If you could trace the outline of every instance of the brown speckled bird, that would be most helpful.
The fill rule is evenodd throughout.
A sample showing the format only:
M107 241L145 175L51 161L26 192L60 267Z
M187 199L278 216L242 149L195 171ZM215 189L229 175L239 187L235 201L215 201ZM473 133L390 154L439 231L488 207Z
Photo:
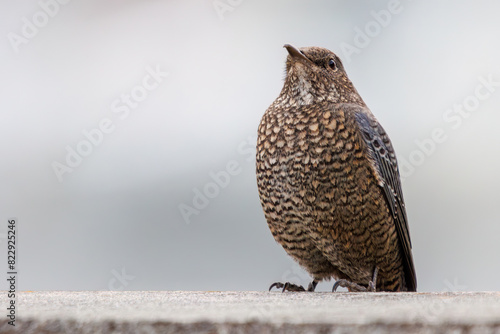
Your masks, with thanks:
M411 250L411 243L396 157L389 137L368 108L347 76L341 61L334 53L324 48L308 47L299 49L287 44L286 77L281 93L264 114L258 130L257 155L257 180L261 203L270 229L276 241L282 245L288 254L314 277L307 290L313 291L319 281L335 278L334 292L340 285L351 291L416 291L416 277ZM278 282L270 286L290 291L306 291L302 286Z

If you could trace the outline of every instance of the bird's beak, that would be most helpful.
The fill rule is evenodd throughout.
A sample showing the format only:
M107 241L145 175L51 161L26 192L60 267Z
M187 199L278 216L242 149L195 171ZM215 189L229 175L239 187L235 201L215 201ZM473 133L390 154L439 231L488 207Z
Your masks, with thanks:
M289 44L285 44L284 47L285 48L286 48L288 52L291 57L297 60L309 61L309 60L303 53L293 46Z

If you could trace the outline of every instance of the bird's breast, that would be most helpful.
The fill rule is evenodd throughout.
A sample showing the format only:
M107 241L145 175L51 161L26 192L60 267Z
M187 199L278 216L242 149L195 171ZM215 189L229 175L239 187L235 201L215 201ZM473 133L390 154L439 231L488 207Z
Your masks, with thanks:
M257 174L262 183L259 187L260 194L281 201L292 201L295 210L303 212L315 212L319 214L324 211L330 214L337 209L336 213L341 215L364 200L363 194L367 193L374 181L369 161L364 153L365 148L353 116L326 103L298 108L284 108L278 112L266 113L260 125L257 150Z

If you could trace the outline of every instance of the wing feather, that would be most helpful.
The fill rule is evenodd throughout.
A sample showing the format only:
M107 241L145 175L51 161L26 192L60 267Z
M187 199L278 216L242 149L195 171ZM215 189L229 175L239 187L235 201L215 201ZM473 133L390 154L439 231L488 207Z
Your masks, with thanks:
M356 112L356 120L359 125L362 132L362 136L368 146L373 159L377 174L380 176L383 193L395 222L397 233L403 254L403 264L405 272L405 278L408 291L416 291L417 283L411 249L412 247L409 233L408 222L403 196L398 166L394 150L389 138L383 128L373 116L364 110Z

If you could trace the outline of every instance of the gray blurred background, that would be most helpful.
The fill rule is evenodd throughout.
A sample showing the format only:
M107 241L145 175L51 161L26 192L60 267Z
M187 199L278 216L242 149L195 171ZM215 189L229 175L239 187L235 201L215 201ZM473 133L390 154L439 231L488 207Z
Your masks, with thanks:
M281 279L307 285L309 278L274 241L268 229L259 203L254 170L255 135L260 118L282 88L286 53L282 44L326 47L339 54L358 91L391 136L400 161L420 291L467 290L496 290L500 289L499 159L500 51L500 5L489 1L329 1L148 1L132 0L84 1L42 0L4 3L0 4L1 64L0 92L3 106L0 115L1 182L0 261L5 267L7 218L18 218L19 290L266 290L270 283ZM320 284L319 290L330 290L331 282ZM83 152L80 161L70 151Z

